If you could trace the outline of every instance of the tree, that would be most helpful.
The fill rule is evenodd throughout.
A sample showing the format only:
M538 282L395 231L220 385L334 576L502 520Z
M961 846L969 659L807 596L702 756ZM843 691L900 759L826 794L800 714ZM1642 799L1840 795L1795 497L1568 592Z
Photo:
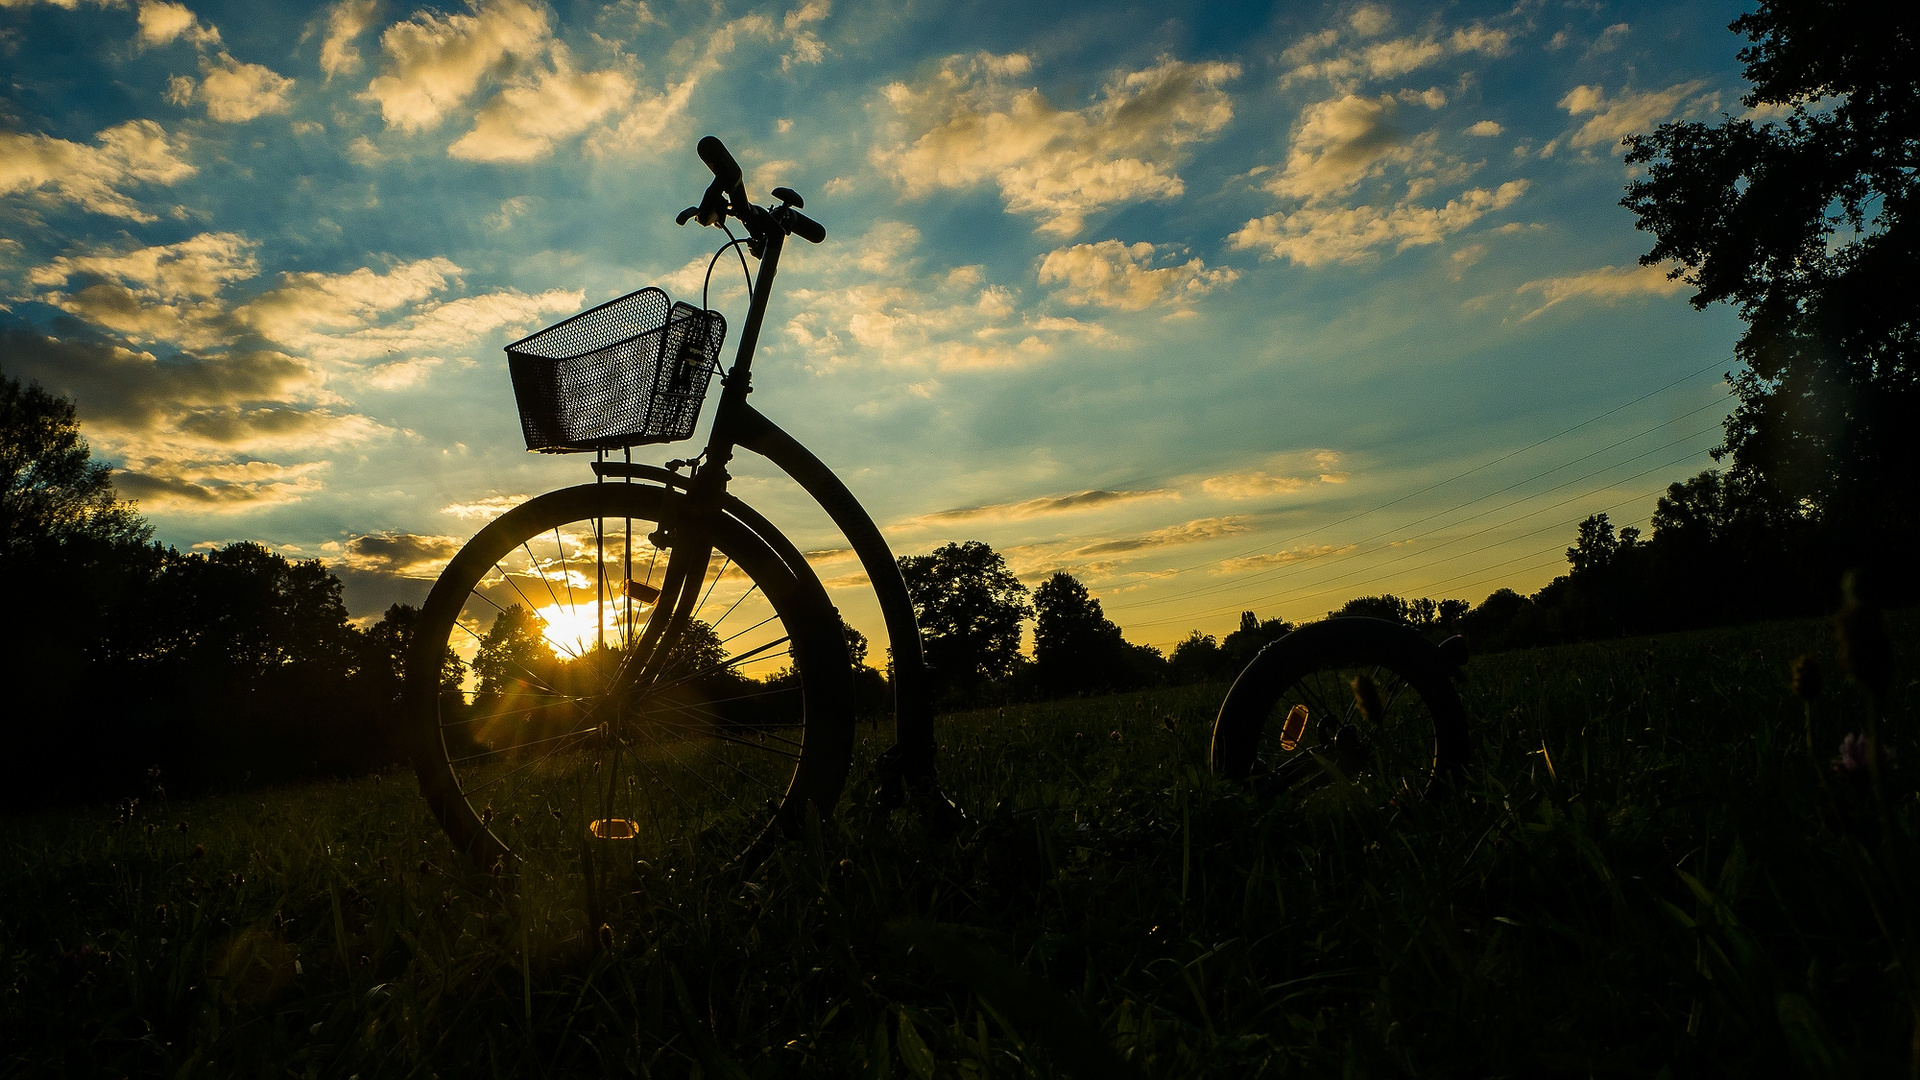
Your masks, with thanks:
M1920 402L1915 346L1920 333L1920 246L1913 233L1916 195L1920 195L1920 10L1912 4L1849 5L1820 0L1764 0L1730 25L1751 43L1738 53L1752 86L1744 105L1786 110L1780 122L1727 118L1715 125L1679 121L1628 139L1627 163L1645 169L1622 200L1656 241L1642 264L1678 263L1674 274L1695 287L1692 304L1732 303L1748 326L1736 350L1747 370L1733 378L1740 405L1727 422L1724 451L1741 488L1822 527L1829 545L1854 558L1911 533L1919 505L1911 479L1920 455L1912 436Z
M544 636L544 631L539 619L516 602L499 612L483 639L471 667L479 678L479 695L488 698L515 693L515 688L546 677L543 673L554 666L556 659Z
M1190 684L1228 676L1228 665L1224 662L1220 645L1212 635L1204 635L1195 629L1184 639L1176 644L1169 658L1170 677L1177 684Z
M419 611L411 605L397 602L389 607L378 622L366 630L360 642L356 673L375 698L397 705L403 694L407 657L418 622ZM466 668L450 646L445 650L440 676L441 693L451 693L460 690Z
M86 540L113 547L147 543L152 530L131 505L117 499L107 464L91 461L90 446L80 434L75 406L69 398L50 394L34 383L23 388L17 380L0 375L0 559L17 559Z
M1037 681L1044 692L1057 695L1116 689L1128 686L1127 645L1118 626L1105 618L1100 602L1091 596L1083 584L1066 571L1058 571L1039 585L1033 595L1035 613L1034 655Z
M1409 622L1409 605L1407 601L1392 594L1359 597L1348 600L1337 613L1341 616L1352 617L1369 617L1398 622Z
M899 565L913 602L928 665L950 692L969 696L985 681L1007 677L1020 662L1021 625L1031 612L1027 589L1007 570L1003 558L984 542L950 543L926 555L901 557Z

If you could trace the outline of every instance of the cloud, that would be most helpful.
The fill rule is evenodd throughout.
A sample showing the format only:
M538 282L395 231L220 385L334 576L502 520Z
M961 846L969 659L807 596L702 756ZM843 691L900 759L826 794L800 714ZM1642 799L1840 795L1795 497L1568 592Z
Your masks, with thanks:
M1201 485L1204 492L1217 498L1242 499L1297 492L1315 483L1345 483L1349 474L1338 469L1343 456L1332 450L1317 450L1305 453L1277 455L1269 461L1266 468L1236 472L1206 478Z
M792 307L784 332L809 358L808 367L817 373L832 370L860 358L895 366L951 370L1014 366L1041 362L1064 340L1107 341L1113 336L1102 326L1069 318L1039 316L1021 309L1018 288L989 281L979 266L924 268L917 253L921 233L902 222L879 222L860 239L828 251L806 253L806 286L790 288L783 301Z
M1353 207L1309 205L1291 213L1276 214L1254 219L1228 238L1233 249L1256 249L1265 257L1285 258L1308 268L1335 262L1359 262L1387 245L1399 250L1436 243L1470 225L1489 212L1505 209L1525 193L1531 184L1523 179L1508 181L1495 188L1472 188L1440 207L1425 207L1406 202L1383 209L1367 205Z
M139 222L155 221L120 189L135 184L172 185L195 174L197 168L185 160L185 144L172 138L153 120L134 120L98 132L93 147L43 135L0 132L0 196L30 191L48 199L72 202L89 211Z
M435 578L462 546L462 541L455 537L389 531L356 536L344 543L343 560L347 566L357 571L426 579Z
M1544 303L1522 318L1529 320L1566 301L1584 297L1612 305L1624 300L1650 295L1670 296L1691 287L1685 280L1667 278L1667 268L1660 266L1607 266L1574 275L1533 280L1520 286L1517 293L1538 292Z
M225 305L214 299L228 284L257 276L256 243L234 233L205 233L173 244L152 246L127 252L62 256L27 273L29 285L49 289L40 299L141 344L165 340L191 348L208 348L228 343L232 336ZM71 293L62 289L77 279L82 286Z
M1297 548L1232 558L1222 561L1212 572L1218 575L1226 575L1273 568L1353 550L1355 546L1308 545Z
M1366 80L1393 79L1450 58L1474 54L1496 59L1511 51L1512 33L1476 23L1447 32L1439 31L1350 46L1318 59L1313 59L1339 42L1343 35L1338 27L1329 28L1299 41L1284 53L1281 60L1294 65L1281 80L1282 89L1301 80L1326 79L1338 86L1355 86ZM1374 37L1386 29L1391 19L1382 9L1362 8L1349 16L1348 25L1362 37Z
M495 231L504 231L510 228L515 220L526 215L532 209L532 199L528 196L517 196L503 201L496 213L489 215L484 219L489 228Z
M1477 137L1493 137L1502 134L1505 129L1498 122L1491 120L1482 120L1465 129L1463 133Z
M1128 246L1115 239L1091 244L1081 244L1048 252L1037 271L1039 284L1063 284L1055 295L1073 305L1095 305L1137 312L1164 300L1178 305L1229 284L1240 276L1233 268L1208 269L1198 256L1180 264L1152 267L1155 246L1144 241Z
M1168 489L1134 491L1090 490L1013 502L961 508L920 515L900 522L893 527L903 529L943 526L961 522L1001 522L1136 503L1143 500L1178 498L1178 492Z
M695 91L706 78L720 71L724 59L744 36L776 37L778 32L775 24L764 15L750 14L726 23L708 36L697 57L659 92L643 92L609 131L589 140L589 149L598 153L620 153L653 148L664 132L685 114Z
M472 0L472 14L437 14L425 10L385 30L380 41L387 60L383 73L372 80L361 98L378 103L387 126L408 133L434 127L478 90L483 79L512 60L532 59L545 51L553 39L545 8L520 0Z
M1389 10L1382 5L1364 4L1352 11L1348 18L1349 25L1359 34L1364 37L1377 36L1392 26L1392 16Z
M91 441L101 454L124 464L114 475L118 490L150 513L221 513L250 511L300 500L318 489L326 461L260 461L263 454L311 457L316 450L374 439L387 431L369 418L314 405L324 397L323 380L308 362L273 351L239 352L217 356L180 355L167 360L106 342L54 339L20 326L0 330L0 343L10 376L32 380L74 399Z
M1408 161L1415 149L1386 122L1395 102L1389 94L1374 99L1351 94L1311 105L1304 110L1283 171L1263 186L1279 196L1308 200L1331 197L1352 189L1365 179L1379 174L1388 161Z
M1138 552L1170 546L1209 541L1245 532L1250 528L1246 518L1235 516L1202 518L1166 527L1135 537L1098 541L1075 548L1065 553L1070 558Z
M250 512L299 501L320 488L314 474L327 467L323 462L288 467L255 461L228 466L195 467L154 463L137 470L116 470L112 477L120 496L137 502L143 512L199 515Z
M295 82L259 64L241 63L223 51L216 59L200 58L202 78L198 83L188 76L177 76L170 80L166 96L171 103L184 107L197 100L204 104L211 119L224 123L241 123L267 114L288 112L291 107L290 93Z
M1559 106L1575 117L1591 113L1590 118L1569 136L1573 145L1583 147L1605 144L1613 145L1615 154L1623 152L1620 142L1625 136L1646 132L1681 109L1683 102L1697 94L1707 85L1703 79L1676 84L1663 91L1628 92L1608 102L1601 86L1577 85L1560 100ZM1718 94L1706 94L1685 105L1685 112L1710 111L1718 106Z
M139 4L137 11L138 40L141 45L147 47L163 46L183 37L196 46L212 46L221 42L218 30L201 24L195 14L182 4L149 0Z
M533 295L504 290L448 300L432 300L461 274L459 266L440 256L397 265L381 273L366 266L345 274L294 272L281 274L279 285L237 305L224 294L229 285L257 277L256 242L234 233L207 233L173 244L133 250L60 257L28 272L27 282L45 290L38 298L138 343L167 342L199 350L227 347L253 333L322 362L350 364L399 356L402 367L388 366L370 375L371 383L390 387L414 381L440 359L502 329L527 327L549 316L577 312L586 298L581 290L553 290Z
M535 295L506 290L423 305L421 310L384 326L371 326L341 334L310 337L303 342L304 351L319 360L347 362L373 359L390 355L431 355L463 349L501 330L533 329L555 315L570 315L584 307L585 293L581 290L552 289Z
M14 377L37 380L53 391L73 396L90 433L119 445L129 437L165 428L186 412L273 400L285 401L317 396L324 382L308 363L270 350L219 356L182 355L162 362L152 354L109 343L49 338L19 326L0 330L8 371Z
M1038 217L1040 231L1067 237L1080 231L1088 214L1130 202L1178 198L1186 189L1174 169L1185 157L1186 147L1216 135L1233 118L1232 102L1221 86L1241 74L1239 64L1161 59L1155 66L1111 79L1092 103L1079 110L1059 110L1035 88L1017 88L1011 81L1032 71L1026 56L981 54L949 57L935 74L915 84L895 82L882 93L893 116L871 161L913 198L941 188L964 188L990 182L998 187L1009 212Z
M280 285L238 308L234 314L269 338L297 348L309 348L332 336L327 331L360 329L384 313L426 300L460 273L460 267L441 256L395 266L383 274L364 267L343 275L301 272L283 273Z
M492 495L468 502L448 504L439 512L461 520L489 521L527 500L529 496L522 494L507 495Z
M1588 51L1589 55L1595 55L1605 53L1617 48L1630 32L1630 25L1624 22L1608 26L1595 41Z
M791 50L782 57L782 70L789 70L796 64L818 64L826 52L824 43L812 30L813 25L824 20L831 11L830 0L806 0L802 5L786 13L782 21L782 27L791 38Z
M573 72L565 48L556 42L553 47L552 68L510 82L478 112L473 128L448 148L449 157L492 162L528 162L548 155L556 143L579 134L624 106L634 96L634 84L619 71Z
M381 0L340 0L328 10L326 36L323 41L319 58L321 68L329 81L336 75L349 74L359 71L363 60L354 42L371 26Z

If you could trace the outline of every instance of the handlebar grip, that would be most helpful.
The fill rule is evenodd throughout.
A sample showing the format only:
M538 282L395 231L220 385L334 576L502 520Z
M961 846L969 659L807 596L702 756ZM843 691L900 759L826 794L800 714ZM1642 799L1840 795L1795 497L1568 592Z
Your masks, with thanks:
M790 232L814 244L822 243L826 235L824 226L789 206L785 211L786 225Z
M689 207L679 213L676 218L676 225L684 226L689 220L694 218L699 215L701 207L695 206Z
M700 139L697 145L697 153L709 167L723 188L730 189L741 183L743 174L738 163L717 137L709 135Z

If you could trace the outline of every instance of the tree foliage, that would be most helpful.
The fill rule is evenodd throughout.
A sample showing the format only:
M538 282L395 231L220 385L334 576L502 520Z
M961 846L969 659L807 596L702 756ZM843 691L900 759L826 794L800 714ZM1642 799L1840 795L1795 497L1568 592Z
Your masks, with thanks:
M545 683L549 677L545 672L555 664L556 657L544 636L544 630L537 617L520 604L515 603L498 612L482 640L471 666L479 680L478 692L481 697L525 696L533 685Z
M92 461L90 447L81 435L73 401L0 374L0 557L18 559L85 542L109 547L145 543L152 531L132 506L117 499L108 465Z
M1161 680L1165 663L1157 650L1125 641L1119 627L1105 617L1101 604L1072 574L1060 570L1034 590L1035 628L1034 654L1036 687L1044 696L1121 691L1154 684Z
M1920 193L1920 7L1910 4L1847 5L1823 0L1765 0L1730 26L1751 42L1739 54L1752 88L1742 102L1779 119L1726 118L1716 125L1680 121L1628 139L1627 162L1644 170L1622 201L1656 239L1642 264L1678 263L1676 274L1695 287L1692 304L1732 303L1748 326L1736 349L1746 369L1733 379L1740 404L1727 423L1725 447L1736 489L1825 527L1827 541L1863 551L1909 532L1916 519L1914 428L1920 402L1915 366L1916 335L1920 335L1920 252L1914 233L1915 196Z
M1007 569L1003 558L984 542L950 543L926 555L901 557L899 565L914 606L927 661L935 676L951 693L972 694L987 680L1004 678L1013 673L1020 660L1022 624L1032 611L1026 587Z

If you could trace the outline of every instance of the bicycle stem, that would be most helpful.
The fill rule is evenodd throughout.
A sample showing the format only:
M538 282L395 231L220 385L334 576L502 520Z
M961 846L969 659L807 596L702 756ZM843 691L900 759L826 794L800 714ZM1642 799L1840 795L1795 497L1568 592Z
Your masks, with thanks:
M730 460L739 432L739 418L751 388L750 373L752 360L768 306L785 237L784 229L772 226L760 233L763 249L748 312L743 326L734 364L726 376L705 456L694 486L697 499L707 485L699 482L698 477L713 469L719 470L711 483L723 485L726 478L725 468Z

